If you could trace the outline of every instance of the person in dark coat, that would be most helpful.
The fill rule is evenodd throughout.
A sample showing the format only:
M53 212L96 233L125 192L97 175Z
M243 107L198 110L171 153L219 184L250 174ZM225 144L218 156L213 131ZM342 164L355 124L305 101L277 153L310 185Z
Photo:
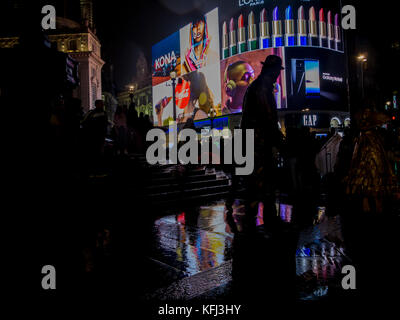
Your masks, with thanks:
M82 122L82 125L86 139L86 146L88 154L89 162L96 166L95 170L99 170L101 159L103 156L104 151L105 139L107 131L108 120L107 115L104 109L104 102L101 100L95 100L95 109L89 111L85 116Z
M277 163L277 155L282 143L283 137L278 125L277 108L273 91L274 85L283 69L282 64L282 59L276 55L271 55L266 58L261 72L257 79L252 82L248 88L245 95L243 105L243 114L241 124L241 129L254 129L255 141L254 170L252 174L245 178L245 182L247 191L246 202L246 214L249 227L255 226L256 217L258 213L259 205L262 201L264 209L264 224L266 229L272 227L276 218L275 195L275 179Z

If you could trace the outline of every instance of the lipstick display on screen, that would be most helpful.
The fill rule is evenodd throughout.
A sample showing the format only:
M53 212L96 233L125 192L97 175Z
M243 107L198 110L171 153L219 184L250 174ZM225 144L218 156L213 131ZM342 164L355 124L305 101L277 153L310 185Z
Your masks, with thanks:
M339 14L336 14L335 17L335 27L334 25L335 33L335 49L338 50L342 50L341 32L339 24Z
M331 11L328 11L327 16L327 38L328 48L333 49L335 49L335 43L334 28Z
M224 60L230 56L229 51L229 36L226 22L223 23L222 32L222 56Z
M322 47L326 48L328 47L327 42L327 30L324 13L324 10L321 8L319 12L319 46Z
M275 47L279 47L283 46L282 27L282 22L283 21L279 20L279 11L278 7L275 7L273 11L272 31L272 46Z
M316 16L314 7L311 7L309 10L309 31L308 35L309 43L310 46L319 46L319 41L318 37L317 24Z
M298 10L297 31L298 29L297 40L297 45L300 46L307 46L307 26L305 18L304 7L302 6L300 6Z
M260 49L268 48L271 47L270 39L270 35L269 26L267 19L267 12L265 8L260 12L260 46L259 44Z
M259 49L258 48L257 29L257 27L255 23L255 17L253 12L252 10L248 16L248 50L250 51Z
M238 19L238 49L239 53L242 53L247 51L246 36L246 29L244 26L244 19L242 14L241 14Z
M295 44L295 36L294 25L293 14L291 6L288 6L285 11L285 46L294 46Z
M237 46L236 33L234 20L235 19L231 18L229 28L229 40L230 56L236 55L237 53Z

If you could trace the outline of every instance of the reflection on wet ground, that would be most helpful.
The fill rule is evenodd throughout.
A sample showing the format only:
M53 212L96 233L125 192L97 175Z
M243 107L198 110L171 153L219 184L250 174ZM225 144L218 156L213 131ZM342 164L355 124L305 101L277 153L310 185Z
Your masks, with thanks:
M184 275L189 276L199 273L218 266L231 259L231 251L233 234L226 232L226 224L224 220L224 204L220 203L209 207L201 207L197 210L193 212L180 212L179 214L166 216L155 221L153 229L153 236L154 238L151 258L162 263L167 264L176 269L181 271Z
M233 259L248 259L248 257L241 257L239 253L247 236L243 231L244 207L240 200L234 202L232 219L234 223L235 234L225 210L225 202L221 201L194 209L167 215L155 220L152 230L152 243L148 258L149 263L156 267L163 275L163 280L155 286L148 288L148 297L163 299L190 299L198 297L223 296L229 296L232 284L232 265ZM345 254L340 219L336 217L326 217L324 207L319 207L313 225L298 231L296 250L292 252L296 273L296 295L299 300L315 300L329 296L330 291L338 289L341 284L341 270L343 265L349 261ZM257 217L258 235L256 255L264 256L266 252L278 255L277 259L281 259L281 255L270 248L269 240L263 232L263 205L260 204ZM286 225L290 225L292 221L293 205L277 203L277 211L280 218Z

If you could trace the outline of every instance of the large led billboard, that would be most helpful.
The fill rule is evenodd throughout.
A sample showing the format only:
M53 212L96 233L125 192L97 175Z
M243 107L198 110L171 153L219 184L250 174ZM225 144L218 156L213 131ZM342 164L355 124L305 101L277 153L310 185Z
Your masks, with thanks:
M176 122L183 123L189 119L198 120L208 118L210 114L221 115L221 102L219 28L218 10L217 8L206 14L197 16L192 22L180 29L178 33L174 34L153 47L153 60L156 60L159 54L165 52L174 52L176 57L178 52L179 58L175 58L175 62L160 75L153 73L153 92L154 124L160 126L166 126L174 119L172 82L169 77L170 71L177 70L178 77L176 81L175 100Z
M339 1L314 1L240 0L236 1L220 0L220 27L222 112L225 114L242 112L241 107L245 91L250 84L258 75L261 68L260 61L264 61L269 54L274 54L281 57L285 68L278 80L274 92L278 109L297 110L307 109L322 110L340 110L347 111L346 78L345 59L343 50L342 33L340 26L340 14Z
M243 98L248 86L261 73L261 62L270 54L281 56L285 68L273 89L278 109L295 111L304 109L332 111L348 111L345 59L340 23L341 19L339 1L264 0L219 0L217 8L202 17L198 17L189 24L179 30L179 36L175 34L168 38L169 50L160 50L175 53L176 63L167 70L175 68L179 76L176 94L176 113L178 122L185 122L190 117L196 120L207 118L212 110L216 116L241 113ZM172 87L166 72L161 76L153 76L153 91L154 121L155 125L167 125L173 118ZM153 56L160 46L153 47Z

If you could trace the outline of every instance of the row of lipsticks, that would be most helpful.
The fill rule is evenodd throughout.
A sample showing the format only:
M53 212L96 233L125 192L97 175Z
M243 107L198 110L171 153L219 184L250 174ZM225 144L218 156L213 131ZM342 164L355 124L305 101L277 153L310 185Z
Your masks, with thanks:
M284 27L285 31L283 35L282 21L280 20L278 7L274 8L271 22L272 26L272 37L270 33L269 23L267 19L267 12L265 8L260 12L259 35L257 38L257 27L253 10L248 16L248 24L247 31L244 23L244 19L242 13L238 19L238 30L235 29L235 20L231 17L228 33L227 23L223 22L222 33L222 49L223 59L238 53L273 47L292 46L313 46L327 48L335 50L342 50L341 31L339 24L339 15L335 14L333 22L332 12L328 10L326 22L323 8L319 12L319 22L317 19L314 6L309 9L308 21L306 20L304 6L299 6L297 14L297 35L295 31L295 22L291 6L288 6L285 11Z

